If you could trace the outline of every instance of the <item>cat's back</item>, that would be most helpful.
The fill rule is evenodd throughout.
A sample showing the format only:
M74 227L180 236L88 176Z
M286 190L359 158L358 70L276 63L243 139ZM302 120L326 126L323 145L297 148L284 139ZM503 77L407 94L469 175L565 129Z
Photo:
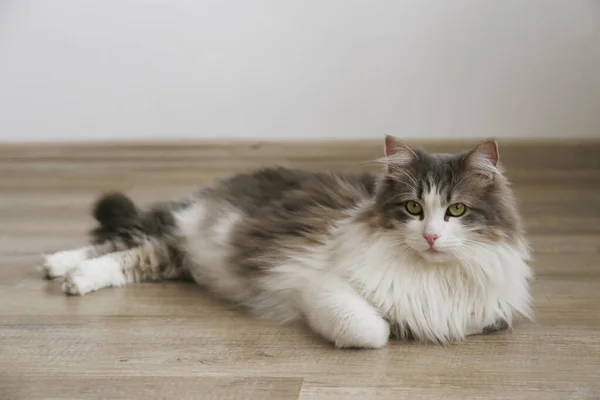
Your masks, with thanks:
M326 210L344 210L355 206L361 201L374 195L376 180L375 175L365 172L350 173L316 172L280 167L262 168L248 173L240 173L223 180L203 192L203 196L213 201L224 202L246 215L257 217L263 214L270 214L277 210L281 213L301 214L315 208Z

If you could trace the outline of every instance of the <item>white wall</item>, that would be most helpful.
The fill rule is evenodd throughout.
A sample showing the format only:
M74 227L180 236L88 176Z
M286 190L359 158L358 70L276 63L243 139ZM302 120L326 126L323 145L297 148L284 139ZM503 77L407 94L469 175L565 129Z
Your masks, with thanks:
M0 2L0 141L195 138L378 138L386 132L409 138L515 137L600 136L600 1L594 0L374 0L53 0L4 0Z

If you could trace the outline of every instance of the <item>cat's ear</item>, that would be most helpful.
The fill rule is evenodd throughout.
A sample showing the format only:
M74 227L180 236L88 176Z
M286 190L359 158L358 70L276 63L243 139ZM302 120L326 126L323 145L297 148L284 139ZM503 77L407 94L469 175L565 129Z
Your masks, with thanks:
M466 154L463 160L467 168L475 170L478 172L483 174L490 178L493 178L494 174L498 173L499 153L497 142L493 139L488 139L478 144Z
M411 147L394 136L386 135L384 148L385 158L388 165L388 169L392 169L394 166L398 167L402 167L407 165L418 159L418 156Z

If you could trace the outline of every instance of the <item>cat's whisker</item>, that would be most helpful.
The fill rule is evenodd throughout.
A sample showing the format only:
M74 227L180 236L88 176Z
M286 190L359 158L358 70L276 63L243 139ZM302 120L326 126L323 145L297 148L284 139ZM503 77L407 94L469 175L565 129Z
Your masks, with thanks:
M386 200L382 205L385 205L390 203L396 200L407 196L406 195L405 193L400 193Z

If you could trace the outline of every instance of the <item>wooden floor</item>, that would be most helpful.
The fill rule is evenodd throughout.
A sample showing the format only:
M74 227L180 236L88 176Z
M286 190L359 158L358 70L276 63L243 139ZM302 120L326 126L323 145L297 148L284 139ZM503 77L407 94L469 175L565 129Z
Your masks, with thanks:
M125 190L142 203L180 195L216 177L270 163L313 169L353 169L372 168L367 161L379 157L382 147L380 142L343 143L145 144L89 146L0 146L0 400L81 399L305 399L600 399L600 143L500 143L501 157L513 182L536 254L534 294L537 322L519 325L515 331L480 337L447 348L412 343L392 342L387 348L374 351L337 351L301 326L279 326L232 311L190 283L146 284L119 289L108 289L79 298L62 296L56 282L45 281L35 267L40 263L40 254L83 245L92 222L88 209L95 196L107 189ZM437 144L428 149L450 151L462 146Z

